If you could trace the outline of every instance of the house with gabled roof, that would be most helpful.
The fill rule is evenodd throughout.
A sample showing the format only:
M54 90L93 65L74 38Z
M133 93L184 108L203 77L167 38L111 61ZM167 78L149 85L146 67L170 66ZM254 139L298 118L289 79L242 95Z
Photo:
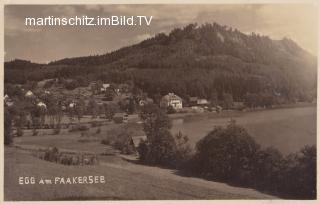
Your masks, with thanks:
M168 94L162 97L160 103L160 107L166 107L164 108L171 106L175 109L177 110L178 109L182 109L183 107L182 102L182 98L173 93L168 93Z

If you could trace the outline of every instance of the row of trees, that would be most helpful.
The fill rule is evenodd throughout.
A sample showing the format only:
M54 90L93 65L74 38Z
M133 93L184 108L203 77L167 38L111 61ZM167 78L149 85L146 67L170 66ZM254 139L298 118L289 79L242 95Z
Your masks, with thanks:
M306 146L299 152L284 156L275 148L268 148L262 149L249 134L245 129L237 125L233 119L227 127L217 127L213 130L196 144L196 151L193 153L188 143L188 138L180 133L174 136L170 133L171 123L167 115L155 106L150 105L145 107L140 116L142 118L144 130L147 136L147 140L141 142L138 149L141 161L147 164L156 165L162 165L179 169L192 175L239 185L248 186L279 195L287 198L302 199L316 199L316 146Z

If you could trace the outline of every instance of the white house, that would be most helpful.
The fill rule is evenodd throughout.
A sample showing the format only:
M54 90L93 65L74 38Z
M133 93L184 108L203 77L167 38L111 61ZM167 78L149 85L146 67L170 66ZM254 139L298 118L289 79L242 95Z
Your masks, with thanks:
M77 105L76 104L75 102L71 102L69 105L69 108L73 108Z
M46 104L42 102L38 102L40 103L37 103L37 106L45 109L47 108Z
M28 90L25 95L26 97L30 97L34 96L33 92L32 92L29 90Z
M12 106L14 103L12 99L6 94L4 97L4 101L7 106Z
M161 101L160 102L160 107L166 107L171 106L175 109L177 110L178 109L182 109L183 105L182 106L182 101L181 97L178 96L173 93L170 93L162 97Z
M102 84L102 87L100 89L101 92L105 92L107 89L108 88L110 87L110 84Z

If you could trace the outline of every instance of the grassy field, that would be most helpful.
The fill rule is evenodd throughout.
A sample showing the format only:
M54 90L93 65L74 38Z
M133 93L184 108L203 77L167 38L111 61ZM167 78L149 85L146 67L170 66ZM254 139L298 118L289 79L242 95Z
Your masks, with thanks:
M191 143L194 144L212 130L215 126L228 124L231 118L235 119L237 124L244 126L247 130L262 147L272 146L279 149L282 153L286 154L297 151L305 145L310 144L308 145L316 144L316 107L300 107L296 108L286 108L270 110L265 110L253 112L227 112L221 115L204 115L188 116L184 118L174 118L172 132L176 133L180 131L188 135Z
M32 136L31 130L25 130L23 137L14 137L14 147L5 147L5 195L5 200L115 200L158 199L263 199L274 197L249 189L230 186L226 184L204 180L199 178L184 177L172 170L146 166L136 163L135 156L125 157L109 146L101 144L101 139L106 137L114 129L128 127L138 134L141 134L141 125L132 123L127 126L109 123L100 127L101 131L98 135L96 131L98 127L90 127L83 137L80 132L70 132L66 129L62 130L59 135L53 135L51 130L39 130L38 136ZM181 131L189 136L190 141L193 145L217 125L227 125L231 117L247 129L261 146L274 146L284 153L296 151L306 144L315 144L316 138L316 107L303 107L250 112L226 112L222 114L207 114L179 117L174 118L172 132ZM60 150L86 152L91 152L99 155L100 165L94 166L66 166L41 160L31 154L31 152L23 149L36 149L40 147L52 147L57 146ZM18 185L18 176L33 176L37 178L47 178L75 176L87 176L90 175L102 175L106 177L107 184L57 185Z
M115 126L114 125L110 126L104 126L100 127L102 134L96 134L95 132L97 128L92 128L84 133L88 136L83 137L79 131L75 132L68 132L68 129L63 129L60 134L56 135L52 135L52 130L40 130L39 136L32 136L31 131L26 131L23 137L14 137L14 144L21 145L25 145L47 147L56 147L64 149L76 150L83 151L88 151L100 154L105 151L106 146L101 144L101 137L106 134L107 130Z
M102 162L96 166L67 166L41 160L33 156L27 151L11 147L5 147L4 190L4 199L7 201L12 201L55 200L141 200L192 199L275 199L275 197L264 194L251 189L232 187L226 184L208 181L202 179L185 177L177 175L172 170L155 167L150 167L123 161L121 162L115 162L110 160L107 162ZM28 185L18 185L19 176L31 176L35 177L37 181L41 178L46 179L54 179L54 177L63 177L88 176L90 175L104 176L107 183L93 184L52 184L42 185L38 184Z

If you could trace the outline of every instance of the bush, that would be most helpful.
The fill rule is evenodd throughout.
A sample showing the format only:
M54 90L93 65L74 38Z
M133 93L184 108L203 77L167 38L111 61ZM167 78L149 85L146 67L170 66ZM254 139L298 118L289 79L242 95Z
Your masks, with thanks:
M91 154L87 155L89 154L84 155L83 153L75 153L59 152L59 149L55 147L50 147L43 152L39 150L39 151L37 156L41 159L51 162L53 162L65 165L94 165L99 163L99 161L97 155Z
M12 133L11 135L12 129L12 116L8 109L6 107L4 110L4 144L7 145L11 144L12 142Z
M17 137L22 137L24 133L22 129L20 128L18 128L17 131Z
M70 82L65 82L65 85L64 83L65 88L69 90L73 90L78 87L80 86L77 81L73 80Z
M167 114L172 114L176 113L176 111L171 105L167 107Z
M123 122L123 118L121 117L114 117L113 119L116 124L124 123Z
M306 146L299 152L283 157L281 153L275 148L271 148L261 149L247 132L243 128L236 125L233 122L225 128L217 127L196 144L197 152L183 168L188 171L193 173L198 176L203 176L209 178L257 188L261 190L276 194L284 197L298 199L316 199L316 146Z
M76 126L72 126L70 130L69 128L69 132L82 131L86 131L90 129L85 125L74 125Z
M112 145L115 148L121 151L122 154L132 154L136 152L133 144L132 139L130 135L126 133L125 133L117 136Z
M56 135L60 133L61 129L60 128L56 128L54 129L53 130L53 135Z
M140 160L145 163L153 165L162 165L169 166L174 163L173 158L174 153L176 149L175 147L175 143L174 139L169 131L172 125L170 120L163 110L155 105L151 104L146 104L148 105L143 106L141 110L140 117L143 121L143 127L144 131L147 136L147 141L140 143L138 150L139 152Z
M180 132L174 136L175 141L177 149L176 148L176 153L175 157L176 165L177 168L184 168L184 166L188 165L189 162L193 155L192 154L192 150L188 142L189 140L188 136L184 135Z
M85 143L96 142L99 140L97 139L96 139L85 138L81 139L76 140L81 143Z
M316 145L312 146L307 146L303 148L300 152L293 154L288 155L285 159L283 166L280 173L279 180L278 184L282 194L287 197L298 199L316 199L316 163L317 165L316 158Z
M35 129L33 129L32 136L37 136L39 132Z
M44 83L43 88L47 89L52 87L55 81L56 80L48 80Z
M112 144L111 143L111 140L108 138L101 140L101 144L108 145Z
M137 150L139 154L139 159L144 162L147 161L147 157L149 150L149 146L147 141L145 140L141 140L137 149Z
M82 131L80 137L88 137L88 135L89 137L88 132L86 132Z
M101 133L101 128L97 128L96 132L94 133L99 134Z
M200 171L199 173L202 175L210 178L228 181L234 181L239 180L239 175L245 176L245 174L253 169L253 164L254 158L258 150L259 146L247 132L242 127L238 126L234 123L231 123L227 128L217 127L212 131L205 137L198 142L196 146L197 152L196 156L198 160L197 164ZM245 180L249 178L243 178Z
M100 122L96 121L92 121L91 123L91 127L100 127L101 126Z
M133 130L132 129L129 125L125 125L120 127L112 129L109 131L107 133L108 136L101 141L101 143L106 145L110 145L114 148L121 151L121 153L126 154L131 154L136 152L131 136L135 133L131 131Z
M175 141L170 132L166 130L167 131L164 131L156 137L143 143L140 143L138 150L139 151L140 159L142 162L153 165L161 165L166 166L175 167L176 161L177 145L176 147Z
M81 125L79 126L78 126L77 130L80 131L85 131L90 129L85 125Z
M283 159L284 159L282 155L277 149L270 147L267 148L262 150L258 151L254 160L254 169L252 175L253 179L252 180L252 185L260 189L267 189L273 192L274 193L278 193L280 189L274 184L278 183L280 172L280 170L283 164Z
M49 148L45 151L44 160L52 162L58 162L59 152L58 148L54 147L53 148Z
M148 104L142 108L140 116L143 121L144 132L147 136L147 140L140 143L138 149L140 160L145 163L153 165L159 165L178 168L182 166L190 159L191 155L191 149L187 143L188 142L188 138L180 133L174 137L172 135L170 132L171 125L171 121L162 109L154 105Z

